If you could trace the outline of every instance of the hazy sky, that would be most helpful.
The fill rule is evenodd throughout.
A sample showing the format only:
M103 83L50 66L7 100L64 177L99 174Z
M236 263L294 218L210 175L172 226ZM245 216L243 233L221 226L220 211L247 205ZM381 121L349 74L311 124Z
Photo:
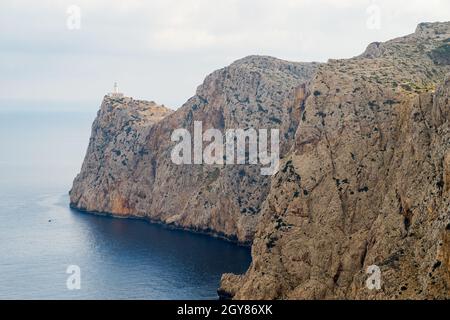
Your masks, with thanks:
M413 32L418 22L450 20L450 0L231 0L60 0L22 1L18 0L0 0L0 108L22 101L38 106L54 104L63 107L69 105L96 109L105 93L111 91L112 83L116 80L124 93L137 99L154 100L176 109L191 96L207 74L247 55L260 54L296 61L325 61L329 58L347 58L361 53L370 42L386 40Z

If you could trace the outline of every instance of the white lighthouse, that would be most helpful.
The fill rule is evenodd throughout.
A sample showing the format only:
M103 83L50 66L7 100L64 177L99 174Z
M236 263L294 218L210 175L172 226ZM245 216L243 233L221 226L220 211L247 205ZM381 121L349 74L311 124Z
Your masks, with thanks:
M122 98L124 97L123 93L120 93L118 87L117 82L115 82L114 85L113 92L109 93L108 96L112 98Z

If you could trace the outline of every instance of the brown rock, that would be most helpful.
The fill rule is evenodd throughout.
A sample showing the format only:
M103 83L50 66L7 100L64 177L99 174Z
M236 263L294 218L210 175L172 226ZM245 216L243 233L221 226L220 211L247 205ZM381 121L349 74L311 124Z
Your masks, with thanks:
M245 275L223 275L219 292L222 298L251 299L395 299L450 298L450 230L449 167L450 142L449 111L450 73L445 45L450 37L450 23L421 23L414 34L369 46L365 53L352 59L332 60L323 65L294 63L267 57L247 57L209 75L194 96L175 112L143 102L105 99L94 125L86 159L71 191L71 205L83 210L146 218L247 243L252 242L252 265ZM260 175L258 166L239 165L233 166L175 165L170 161L171 134L174 129L186 128L192 131L194 121L203 121L203 128L280 128L282 140L281 152L283 157L279 172L271 178ZM381 290L370 290L366 287L367 267L377 265L381 271Z
M415 34L371 46L363 55L352 59L331 61L319 68L308 89L312 93L306 100L302 120L297 130L295 143L281 164L279 173L272 178L271 189L263 206L261 221L256 232L252 250L253 261L250 268L237 285L228 275L223 277L220 291L232 293L235 299L361 299L374 298L393 299L450 298L449 263L450 205L448 196L450 136L448 95L450 87L447 77L450 67L435 63L429 53L450 37L450 23L420 24ZM366 287L367 267L376 264L381 270L382 290L370 290Z
M197 94L175 112L161 113L156 122L144 117L151 113L153 109L136 111L136 103L125 100L112 100L105 96L101 110L93 126L91 141L81 172L75 180L70 194L72 206L85 211L108 213L121 216L137 216L191 230L209 233L244 243L250 243L260 216L261 206L270 188L270 177L260 175L259 165L177 165L172 163L170 154L175 143L171 142L171 133L177 128L187 128L192 134L194 121L203 121L203 129L216 128L221 130L255 128L280 129L281 153L287 152L293 142L295 131L300 120L300 106L304 98L295 91L312 76L318 64L310 63L294 63L268 57L250 56L212 73L197 90Z

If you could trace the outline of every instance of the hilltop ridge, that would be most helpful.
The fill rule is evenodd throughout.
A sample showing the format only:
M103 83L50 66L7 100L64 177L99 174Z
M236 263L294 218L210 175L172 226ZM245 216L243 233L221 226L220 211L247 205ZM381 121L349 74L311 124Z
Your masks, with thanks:
M245 299L450 299L450 116L448 99L450 90L450 22L420 23L414 33L382 43L371 43L361 55L348 59L330 60L326 63L297 63L264 56L248 56L208 75L192 97L180 108L173 112L141 102L114 101L106 97L93 126L89 148L80 173L76 178L70 193L71 206L85 211L143 218L252 245L252 264L245 275L226 274L222 277L219 295L226 298ZM176 165L171 162L170 151L174 145L170 138L172 131L183 127L192 133L194 121L202 121L204 130L210 128L275 128L281 130L280 169L273 177L260 175L259 165L208 166L196 165ZM369 266L379 267L382 284L380 290L369 290L366 285Z

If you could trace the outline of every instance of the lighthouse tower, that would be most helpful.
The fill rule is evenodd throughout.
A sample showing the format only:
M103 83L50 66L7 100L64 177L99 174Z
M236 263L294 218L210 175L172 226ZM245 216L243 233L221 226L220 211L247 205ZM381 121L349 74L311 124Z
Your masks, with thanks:
M123 93L120 93L118 87L117 82L115 82L114 85L113 92L109 93L108 96L112 98L122 98L124 97Z

